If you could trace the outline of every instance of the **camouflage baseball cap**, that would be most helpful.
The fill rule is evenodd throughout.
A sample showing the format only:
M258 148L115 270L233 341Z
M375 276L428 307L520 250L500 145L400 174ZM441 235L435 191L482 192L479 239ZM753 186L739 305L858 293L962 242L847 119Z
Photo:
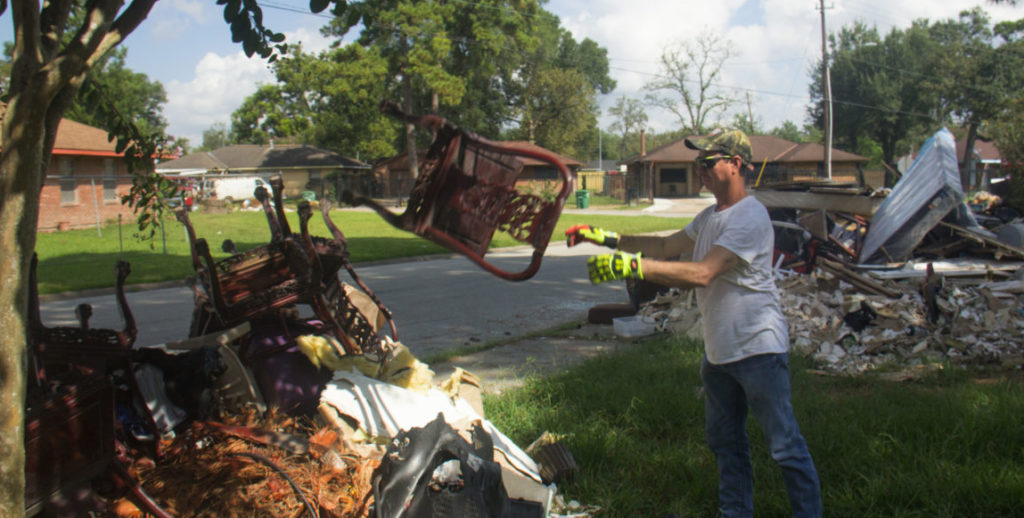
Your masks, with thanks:
M687 138L685 141L686 146L691 149L707 152L720 152L726 155L741 157L744 163L750 163L752 160L752 153L750 141L746 134L739 130L724 130L702 138Z

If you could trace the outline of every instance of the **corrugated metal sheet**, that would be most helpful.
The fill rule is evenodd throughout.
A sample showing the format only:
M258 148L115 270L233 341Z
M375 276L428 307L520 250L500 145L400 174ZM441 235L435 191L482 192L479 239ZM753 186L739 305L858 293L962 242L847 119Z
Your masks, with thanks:
M907 260L915 248L929 231L951 212L959 208L953 216L958 223L965 226L978 226L965 204L956 156L956 145L953 135L944 127L926 141L913 164L895 185L892 192L880 206L871 221L859 259L860 264L873 264Z

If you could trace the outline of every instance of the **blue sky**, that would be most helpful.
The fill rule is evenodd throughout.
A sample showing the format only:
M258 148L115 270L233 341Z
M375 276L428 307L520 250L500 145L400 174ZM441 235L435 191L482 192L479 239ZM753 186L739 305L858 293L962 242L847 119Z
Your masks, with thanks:
M598 100L605 109L621 96L643 98L642 85L658 74L658 59L664 47L708 31L729 42L733 52L716 86L744 101L723 116L727 122L735 111L746 111L748 95L754 113L768 129L787 120L804 123L810 69L821 56L821 21L817 0L720 0L715 2L691 0L550 0L546 5L578 39L590 37L608 50L612 77L619 83L616 90ZM231 112L261 83L274 81L264 61L245 58L239 45L231 42L229 31L214 0L160 0L141 26L125 40L128 67L163 83L169 97L163 112L169 123L168 133L189 138L193 145L200 145L202 132L217 123L229 124ZM886 32L892 27L906 27L917 18L942 19L956 16L959 11L980 5L996 20L1024 18L1024 9L984 4L977 0L830 0L826 2L826 25L830 32L859 19ZM317 31L328 21L327 14L315 15L308 12L309 0L260 0L267 25L313 51L328 45ZM653 131L676 128L675 117L652 108L647 110ZM0 41L12 40L10 6L0 20ZM612 121L602 116L601 125L606 128Z

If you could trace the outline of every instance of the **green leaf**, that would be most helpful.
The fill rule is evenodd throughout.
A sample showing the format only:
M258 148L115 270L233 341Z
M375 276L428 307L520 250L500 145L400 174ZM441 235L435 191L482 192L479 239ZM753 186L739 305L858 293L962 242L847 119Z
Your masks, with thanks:
M314 13L319 13L325 9L330 4L330 0L310 0L310 10Z
M359 9L352 8L347 11L345 20L347 27L352 27L358 24L362 15ZM343 9L339 9L341 6L340 2L339 4L340 5L336 6L334 14L339 17L342 13Z
M224 8L223 15L225 22L233 25L240 16L241 6L240 0L227 0Z
M258 49L258 45L255 41L251 34L246 37L242 40L243 50L247 56L251 57Z

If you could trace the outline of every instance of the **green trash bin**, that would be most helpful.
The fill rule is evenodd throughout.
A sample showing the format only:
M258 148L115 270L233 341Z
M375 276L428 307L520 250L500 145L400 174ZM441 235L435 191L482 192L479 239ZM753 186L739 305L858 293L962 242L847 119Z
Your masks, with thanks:
M581 189L576 191L576 208L581 209L585 209L589 208L589 191L585 189Z

